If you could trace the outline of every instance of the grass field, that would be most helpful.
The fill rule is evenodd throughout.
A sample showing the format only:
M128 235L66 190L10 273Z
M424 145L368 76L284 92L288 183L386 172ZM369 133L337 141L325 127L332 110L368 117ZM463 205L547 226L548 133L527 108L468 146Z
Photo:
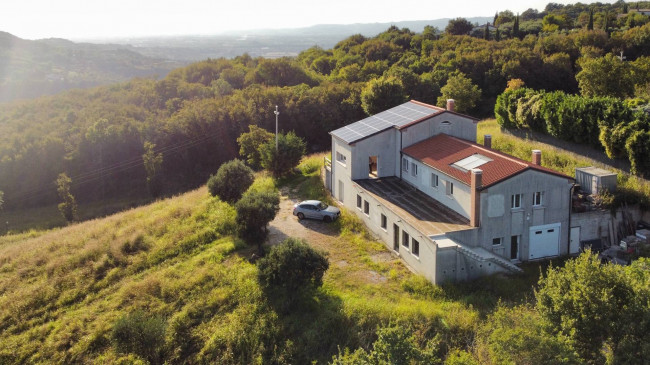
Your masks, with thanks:
M500 301L509 305L525 303L531 298L540 268L534 265L526 269L527 274L512 278L494 277L463 285L436 287L409 271L397 260L375 262L370 257L385 251L382 244L371 239L358 220L348 213L333 226L338 235L329 260L338 260L337 255L345 255L346 266L330 265L322 288L301 299L300 305L288 312L275 308L257 284L255 266L246 260L252 250L233 236L235 213L231 206L209 196L205 187L191 192L107 217L50 230L28 232L0 237L0 344L0 363L128 363L147 360L152 363L170 362L247 363L327 363L340 349L371 345L379 324L408 323L422 339L439 336L442 356L453 349L470 349L478 326ZM258 176L253 189L276 189L278 184L292 188L305 197L326 196L318 175L322 155L305 160L296 176L277 183L265 176ZM152 337L148 352L125 352L116 342L113 330L117 323L133 322L139 314L150 319L141 325L162 333L157 341ZM375 272L387 280L371 283L356 279L354 272Z

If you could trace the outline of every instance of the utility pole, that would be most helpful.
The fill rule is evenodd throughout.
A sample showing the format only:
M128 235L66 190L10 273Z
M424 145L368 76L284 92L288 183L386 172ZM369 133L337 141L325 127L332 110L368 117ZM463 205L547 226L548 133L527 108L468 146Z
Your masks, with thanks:
M276 104L274 114L275 114L276 120L275 142L276 152L278 151L278 118L279 114L278 107Z

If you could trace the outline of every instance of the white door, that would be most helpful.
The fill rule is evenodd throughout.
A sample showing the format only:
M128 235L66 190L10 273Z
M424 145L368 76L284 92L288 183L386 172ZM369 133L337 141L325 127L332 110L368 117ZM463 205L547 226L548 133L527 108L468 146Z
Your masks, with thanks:
M338 200L342 202L343 202L344 196L344 185L342 180L339 180L338 185L339 189L338 190Z
M580 250L580 227L571 227L570 233L570 237L569 254L578 254Z
M559 256L559 248L561 225L560 223L555 223L553 224L543 225L530 227L529 240L529 259L532 260L555 256Z

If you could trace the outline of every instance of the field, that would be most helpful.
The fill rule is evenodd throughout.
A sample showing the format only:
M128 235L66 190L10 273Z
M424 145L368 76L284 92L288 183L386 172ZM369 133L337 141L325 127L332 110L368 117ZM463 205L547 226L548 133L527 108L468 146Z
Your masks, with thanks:
M107 217L47 231L36 231L0 237L0 324L0 363L128 362L143 358L155 363L164 361L177 362L264 363L268 362L305 363L314 360L324 364L344 348L368 347L374 339L377 326L389 323L411 323L425 339L438 333L441 339L441 352L446 353L453 348L468 349L482 320L501 301L512 304L524 303L531 298L540 267L528 267L526 275L514 278L496 277L458 286L435 287L411 272L387 253L382 244L372 239L352 215L346 214L337 223L324 227L332 237L325 243L312 243L329 253L330 265L322 288L301 299L300 306L288 311L273 306L256 281L256 267L246 260L253 251L232 235L235 217L233 208L208 194L205 187L191 192ZM265 176L258 176L253 189L280 189L291 196L283 196L283 201L324 193L317 173L322 155L303 161L301 174L277 183ZM159 341L151 340L154 353L136 355L121 351L113 333L115 325L135 318L147 318L161 334Z

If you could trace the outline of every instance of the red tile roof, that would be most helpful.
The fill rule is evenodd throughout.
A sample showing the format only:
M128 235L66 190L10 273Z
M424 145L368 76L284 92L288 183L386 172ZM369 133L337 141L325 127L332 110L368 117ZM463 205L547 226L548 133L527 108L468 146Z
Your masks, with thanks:
M551 174L573 180L573 178L550 169L514 157L474 143L444 134L440 134L403 149L403 153L468 185L471 185L471 172L461 170L451 165L475 154L480 154L493 160L477 167L483 171L482 178L482 186L485 188L529 169Z

